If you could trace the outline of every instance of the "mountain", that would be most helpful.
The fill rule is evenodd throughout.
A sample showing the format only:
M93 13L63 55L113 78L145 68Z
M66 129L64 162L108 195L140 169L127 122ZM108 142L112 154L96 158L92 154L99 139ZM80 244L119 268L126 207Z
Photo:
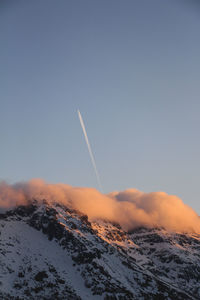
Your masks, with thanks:
M87 216L77 211L56 203L50 204L44 200L41 204L34 200L25 206L19 206L0 214L0 299L4 300L59 299L68 299L72 300L79 299L87 300L92 299L118 300L141 299L200 299L200 235L193 233L171 233L162 228L137 228L127 233L117 224L102 220L89 221Z

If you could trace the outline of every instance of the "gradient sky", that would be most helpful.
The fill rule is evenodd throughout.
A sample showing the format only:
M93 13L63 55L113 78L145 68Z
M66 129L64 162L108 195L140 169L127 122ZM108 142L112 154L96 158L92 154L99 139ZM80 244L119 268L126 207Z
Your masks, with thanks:
M133 0L127 1L109 0L69 0L27 0L21 1L1 0L0 5L0 151L0 179L14 182L38 177L50 182L62 182L77 186L86 186L97 187L95 175L81 129L77 114L77 108L81 111L105 192L133 187L148 192L161 190L180 197L200 214L200 194L199 190L200 166L200 140L199 136L200 118L200 6L198 1L188 0Z

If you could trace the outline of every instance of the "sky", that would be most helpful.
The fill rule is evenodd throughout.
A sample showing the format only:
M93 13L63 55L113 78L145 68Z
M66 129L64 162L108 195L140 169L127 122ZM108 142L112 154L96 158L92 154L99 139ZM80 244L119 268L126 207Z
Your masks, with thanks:
M78 108L82 115L105 193L134 187L145 192L161 191L176 195L200 214L199 172L200 168L200 141L199 137L200 119L200 38L200 5L198 1L174 0L165 1L161 0L104 0L100 1L94 0L58 0L22 0L1 0L0 5L0 143L0 179L11 183L28 180L32 178L42 178L48 182L57 183L61 182L75 186L98 187L97 182L77 114Z

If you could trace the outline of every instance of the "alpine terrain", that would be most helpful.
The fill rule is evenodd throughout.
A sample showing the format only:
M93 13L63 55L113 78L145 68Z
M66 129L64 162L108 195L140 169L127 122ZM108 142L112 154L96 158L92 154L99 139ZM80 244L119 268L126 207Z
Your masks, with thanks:
M113 300L146 299L188 299L200 299L200 234L192 233L174 233L167 231L163 228L151 228L139 227L126 232L116 223L112 223L101 219L93 221L89 221L87 216L77 211L56 203L51 204L44 200L40 203L33 199L28 205L16 207L0 213L0 299L4 300L59 299L82 300L97 299Z

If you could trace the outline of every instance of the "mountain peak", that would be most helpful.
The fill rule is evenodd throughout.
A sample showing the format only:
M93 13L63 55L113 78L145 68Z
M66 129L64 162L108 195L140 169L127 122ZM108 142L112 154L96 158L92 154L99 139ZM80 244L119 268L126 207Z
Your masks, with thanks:
M198 283L200 272L200 235L168 232L163 228L151 228L139 227L125 232L119 224L101 219L89 220L87 215L63 205L49 203L45 200L38 202L34 200L27 205L15 207L0 215L0 270L0 299L112 299L198 299L200 295L200 290Z

